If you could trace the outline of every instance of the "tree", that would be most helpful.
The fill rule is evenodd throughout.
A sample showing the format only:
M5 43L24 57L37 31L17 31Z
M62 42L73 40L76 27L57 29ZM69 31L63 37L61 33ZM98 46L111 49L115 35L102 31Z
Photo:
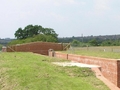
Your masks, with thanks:
M20 28L18 28L18 30L14 33L16 34L14 34L17 39L24 39L29 38L35 36L39 34L41 34L49 36L52 40L56 41L58 41L58 37L57 39L58 35L59 34L55 34L57 33L51 28L43 28L42 26L38 25L33 25L35 26L31 25L27 25L24 29ZM50 41L51 41L51 40L47 40Z
M98 43L96 39L93 39L89 41L90 45L94 46L98 46Z
M76 47L79 46L80 42L79 41L74 39L71 44L71 45Z
M23 28L18 28L18 30L14 33L16 34L14 34L17 39L23 39L24 37L23 33L24 35L24 33L22 29Z
M57 35L56 33L53 29L49 28L45 28L44 31L43 35L44 34L47 35L51 35L52 37L57 38L58 37L58 33Z

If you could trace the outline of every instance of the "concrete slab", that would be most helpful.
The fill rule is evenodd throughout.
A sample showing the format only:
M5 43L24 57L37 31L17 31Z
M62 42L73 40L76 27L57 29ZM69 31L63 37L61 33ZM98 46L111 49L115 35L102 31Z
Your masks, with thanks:
M100 66L96 65L90 65L81 63L75 62L54 62L52 63L60 66L72 66L85 67L92 68L96 67L100 68Z

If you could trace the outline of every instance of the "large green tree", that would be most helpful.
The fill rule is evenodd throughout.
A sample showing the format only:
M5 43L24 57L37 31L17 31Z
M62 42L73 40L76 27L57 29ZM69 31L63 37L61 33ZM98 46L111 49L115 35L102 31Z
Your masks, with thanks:
M27 25L24 29L20 28L18 28L18 30L14 33L16 34L14 34L17 39L24 39L32 37L39 34L44 34L42 35L49 36L52 40L54 38L57 42L58 37L57 39L58 35L59 34L55 34L57 33L51 28L43 28L42 26L38 25Z
M80 46L80 42L79 41L74 39L71 44L71 45L76 47L79 46Z
M98 43L96 39L93 39L89 41L90 45L94 46L98 46Z

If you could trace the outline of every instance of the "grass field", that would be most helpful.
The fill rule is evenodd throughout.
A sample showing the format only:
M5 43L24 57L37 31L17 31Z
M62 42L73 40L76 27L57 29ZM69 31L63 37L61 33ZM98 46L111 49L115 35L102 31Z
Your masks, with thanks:
M120 46L110 46L108 47L76 47L78 48L73 47L66 51L63 52L68 53L82 55L93 56L98 57L109 58L116 59L120 59Z
M65 61L65 60L53 58L48 57L35 54L31 53L24 53L18 52L20 53L15 52L13 53L0 53L0 90L109 90L101 81L96 78L94 74L91 70L87 68L69 67L63 67L54 65L50 62L61 62Z

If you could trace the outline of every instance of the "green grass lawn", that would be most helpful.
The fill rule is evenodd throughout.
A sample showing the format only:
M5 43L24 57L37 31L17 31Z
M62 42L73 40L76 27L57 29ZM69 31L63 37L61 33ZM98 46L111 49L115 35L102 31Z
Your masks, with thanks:
M80 47L76 48L70 49L66 51L63 51L63 53L76 54L81 55L92 56L96 57L109 58L116 59L120 59L120 46L115 46L117 47L113 46L115 47L90 47L86 48L88 47L78 48ZM105 48L105 52L104 50Z
M109 90L101 81L97 79L91 69L87 68L69 67L63 67L54 65L50 62L62 62L66 60L64 60L55 58L51 58L46 56L39 55L31 53L27 53L15 52L13 53L0 53L0 90Z

